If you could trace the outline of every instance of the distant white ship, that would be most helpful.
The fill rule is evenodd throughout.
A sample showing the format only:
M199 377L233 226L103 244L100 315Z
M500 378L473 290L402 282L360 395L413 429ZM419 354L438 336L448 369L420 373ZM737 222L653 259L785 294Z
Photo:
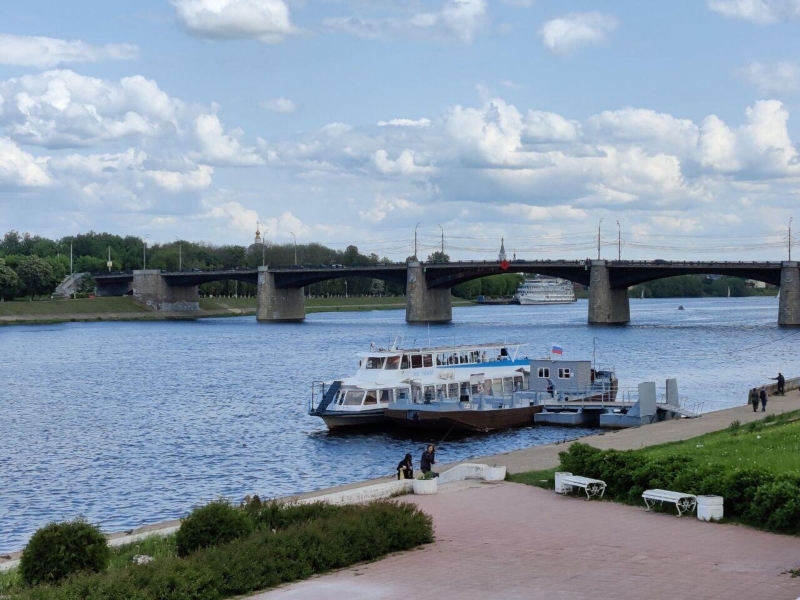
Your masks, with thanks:
M531 305L564 304L576 301L572 283L568 281L560 279L527 279L517 290L515 297L521 305Z

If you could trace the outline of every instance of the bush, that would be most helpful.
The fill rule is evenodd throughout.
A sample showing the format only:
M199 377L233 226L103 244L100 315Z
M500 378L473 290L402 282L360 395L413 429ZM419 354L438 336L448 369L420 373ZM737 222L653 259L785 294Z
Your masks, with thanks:
M796 534L800 532L800 489L796 479L786 477L775 480L759 487L751 504L748 516L771 531Z
M252 532L254 527L251 519L247 513L234 507L226 501L220 500L196 509L182 521L181 525L176 535L176 544L178 556L184 557L200 549L227 543L237 538L245 536Z
M332 505L324 503L298 504L288 504L275 501L262 502L258 496L254 496L242 505L242 509L252 520L256 527L260 529L273 530L284 529L291 526L306 523L321 518L326 518L336 514L340 509Z
M24 582L30 585L57 583L72 574L85 571L101 572L105 569L111 556L106 539L100 532L98 528L82 521L60 523L52 523L36 531L21 555L20 574Z
M20 600L212 600L251 593L359 562L373 560L392 552L406 550L434 540L431 518L412 505L387 502L380 502L364 506L308 505L316 508L289 507L289 515L318 515L311 520L274 533L267 529L258 529L246 537L196 552L186 558L161 558L144 565L133 565L96 575L71 578L61 586L36 588L22 594Z

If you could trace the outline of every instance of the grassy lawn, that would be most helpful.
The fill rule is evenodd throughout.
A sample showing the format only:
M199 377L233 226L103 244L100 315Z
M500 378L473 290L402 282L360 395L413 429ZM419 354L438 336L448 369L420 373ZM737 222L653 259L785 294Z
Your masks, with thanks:
M150 311L138 304L130 297L106 297L108 298L51 300L33 301L21 300L0 303L0 316L26 316L30 315L43 317L76 314L111 313L150 313Z
M233 309L245 310L249 309L255 311L257 307L257 298L199 298L200 309L210 311Z
M699 436L688 440L644 448L637 451L654 458L659 458L675 455L691 457L700 463L718 465L727 469L754 468L776 474L800 474L800 412L796 411L774 416L749 424Z

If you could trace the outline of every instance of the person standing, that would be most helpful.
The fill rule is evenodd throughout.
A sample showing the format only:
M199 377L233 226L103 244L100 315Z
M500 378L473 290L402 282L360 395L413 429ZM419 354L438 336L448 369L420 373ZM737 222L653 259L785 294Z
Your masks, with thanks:
M751 388L749 396L749 401L753 408L753 412L757 412L759 403L759 393L757 388Z
M760 399L762 407L762 412L765 412L767 403L768 397L767 393L764 387L762 387L760 393Z
M780 371L776 378L771 378L771 380L777 380L777 392L775 393L785 396L785 378Z
M405 479L413 479L413 464L412 455L409 453L407 453L404 458L397 466L397 476L398 480Z
M432 471L432 465L435 464L435 448L433 444L430 444L422 455L421 460L421 469L424 475ZM435 473L434 476L438 476Z

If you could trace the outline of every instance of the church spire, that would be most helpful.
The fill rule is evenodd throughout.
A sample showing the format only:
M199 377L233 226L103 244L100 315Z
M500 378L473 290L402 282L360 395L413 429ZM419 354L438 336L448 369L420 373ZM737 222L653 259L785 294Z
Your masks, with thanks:
M262 242L261 235L259 227L260 223L261 222L257 221L257 228L256 230L254 243L257 244L261 244Z
M498 255L498 262L502 262L506 261L506 254L504 246L504 240L505 239L501 238L501 246L500 251Z

